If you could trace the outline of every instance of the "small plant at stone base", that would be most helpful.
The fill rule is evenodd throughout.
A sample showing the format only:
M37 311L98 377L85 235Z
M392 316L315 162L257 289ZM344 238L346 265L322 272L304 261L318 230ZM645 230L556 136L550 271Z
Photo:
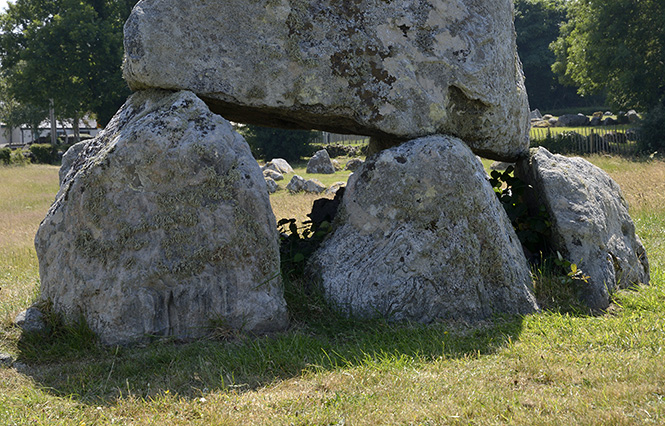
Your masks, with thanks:
M284 295L292 321L305 321L311 324L322 324L334 318L339 318L339 313L329 306L324 297L321 288L312 284L312 279L306 276L305 272L307 261L320 245L324 239L332 230L332 223L325 221L317 226L311 221L305 222L302 227L298 227L296 219L283 219L278 222L280 237L280 250L282 275L284 286Z
M549 215L544 205L540 205L536 214L529 210L524 198L526 191L530 186L514 175L514 169L511 165L504 172L492 171L490 182L496 194L503 206L527 255L529 261L536 269L534 273L534 280L535 296L542 309L569 312L585 312L589 311L581 301L581 293L589 277L580 270L577 265L568 261L558 252L553 251L549 242L551 238L551 223Z
M80 358L82 354L96 355L103 350L99 344L98 338L88 325L82 315L75 321L71 322L66 321L59 313L55 312L50 302L40 302L37 307L43 315L45 328L42 332L23 332L18 345L20 354L19 360L29 362L48 363L56 360L60 361L70 358Z
M538 267L534 272L534 281L535 295L539 305L542 309L563 312L587 314L592 312L581 300L581 295L588 282L589 277L582 272L577 265L564 259L558 251L555 256L542 259Z
M303 275L306 262L309 258L319 246L324 239L332 230L332 225L326 221L317 226L311 221L305 221L302 227L298 227L297 220L293 219L281 219L278 223L278 229L280 233L280 251L282 267L282 271L292 275Z
M490 182L510 220L520 241L531 257L537 256L541 253L548 254L549 246L551 222L545 206L541 205L535 214L530 212L524 198L525 192L529 187L526 183L514 175L514 166L509 166L504 172L492 171Z

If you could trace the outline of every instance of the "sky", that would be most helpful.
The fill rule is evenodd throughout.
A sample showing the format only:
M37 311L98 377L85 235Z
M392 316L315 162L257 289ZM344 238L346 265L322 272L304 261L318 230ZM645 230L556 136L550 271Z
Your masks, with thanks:
M4 11L6 9L7 1L8 0L0 0L0 11Z

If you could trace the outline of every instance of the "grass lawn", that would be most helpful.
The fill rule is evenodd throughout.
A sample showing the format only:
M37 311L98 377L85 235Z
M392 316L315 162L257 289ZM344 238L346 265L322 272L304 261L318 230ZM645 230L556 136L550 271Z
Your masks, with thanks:
M35 341L22 335L10 325L14 314L28 306L38 290L38 268L31 240L57 189L57 168L48 166L0 167L0 352L12 354L21 364L18 369L0 367L0 425L227 425L241 424L310 425L624 425L665 424L665 173L664 161L643 162L600 156L588 159L611 174L622 187L651 263L652 286L621 292L607 314L595 317L547 312L520 318L502 318L472 327L454 323L426 325L346 321L316 302L292 310L292 328L286 333L258 339L212 340L186 344L159 341L139 348L99 347L93 340L70 329L55 340ZM289 194L282 190L271 198L277 217L304 217L313 197ZM326 177L327 184L343 180L349 173Z

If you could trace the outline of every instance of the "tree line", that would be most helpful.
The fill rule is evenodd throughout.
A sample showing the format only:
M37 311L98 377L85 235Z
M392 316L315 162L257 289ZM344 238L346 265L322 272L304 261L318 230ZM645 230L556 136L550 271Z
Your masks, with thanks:
M523 65L531 107L546 110L596 105L600 104L619 109L633 109L665 116L665 2L660 0L515 0L515 23L518 49ZM34 128L45 118L52 99L58 119L76 121L84 114L93 114L102 126L107 123L129 94L129 90L122 79L123 25L137 0L15 0L0 17L0 120L11 126L26 124Z
M35 131L40 123L47 117L51 102L59 120L72 123L76 131L80 117L91 113L103 127L109 121L131 92L122 78L121 68L123 55L123 25L137 0L18 0L9 3L7 11L0 15L0 119L11 128L26 124Z

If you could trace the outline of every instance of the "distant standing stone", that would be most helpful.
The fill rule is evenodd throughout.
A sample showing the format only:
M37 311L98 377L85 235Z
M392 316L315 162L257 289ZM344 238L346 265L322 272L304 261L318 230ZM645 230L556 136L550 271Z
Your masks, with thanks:
M308 162L306 172L313 174L335 174L335 168L326 150L323 149L316 152Z
M358 169L363 163L363 161L359 158L355 158L350 160L349 160L346 165L345 170L354 171Z
M266 168L263 172L264 177L269 178L270 178L275 181L279 181L284 179L284 175L274 170Z
M272 160L266 164L265 168L271 169L282 174L286 174L295 172L290 165L285 159L277 158Z
M289 192L294 193L298 192L303 190L306 182L306 180L302 177L298 175L294 175L291 179L289 183L287 184L286 188Z
M268 192L272 194L273 193L275 193L278 189L278 185L275 180L269 177L265 177L266 184Z

